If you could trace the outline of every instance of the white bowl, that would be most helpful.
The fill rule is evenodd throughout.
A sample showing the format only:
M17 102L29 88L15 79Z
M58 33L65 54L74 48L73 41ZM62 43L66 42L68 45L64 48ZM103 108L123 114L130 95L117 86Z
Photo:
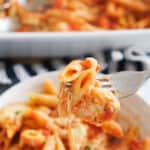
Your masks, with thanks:
M137 95L135 95L130 97L129 98L120 100L121 104L121 111L119 116L122 118L118 120L122 121L120 122L126 127L131 126L131 124L135 126L139 126L141 130L143 136L150 136L150 129L149 125L150 119L150 109L149 105L145 103L143 99L142 99ZM45 79L49 79L55 84L58 89L59 87L58 81L57 79L58 75L58 71L54 71L56 72L51 72L36 76L29 79L16 85L9 89L1 95L0 100L0 108L7 104L18 102L23 102L27 100L28 100L29 95L34 92L39 92L43 89L41 88L43 83L43 82Z

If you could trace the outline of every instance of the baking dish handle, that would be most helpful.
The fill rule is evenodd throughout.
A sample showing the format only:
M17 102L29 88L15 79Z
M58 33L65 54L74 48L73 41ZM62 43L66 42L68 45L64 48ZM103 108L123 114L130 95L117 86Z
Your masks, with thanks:
M140 62L144 63L145 70L150 70L150 46L134 46L127 48L125 51L125 59L129 60L130 61Z

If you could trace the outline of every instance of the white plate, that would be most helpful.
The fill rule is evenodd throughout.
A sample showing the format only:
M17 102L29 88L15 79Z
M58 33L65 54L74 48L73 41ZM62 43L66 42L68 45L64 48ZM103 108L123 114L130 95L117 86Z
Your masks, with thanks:
M119 48L126 48L131 46L135 46L148 45L150 49L150 45L149 43L150 35L150 29L145 29L141 30L121 30L111 31L105 30L107 31L85 32L38 32L34 33L32 32L28 33L0 32L0 57L4 57L29 56L41 56L39 57L48 56L55 56L76 55L82 55L82 54L91 52L95 51L99 51L105 49L112 48L110 49Z
M122 99L121 102L121 114L120 112L121 120L122 124L126 126L133 125L141 127L142 135L145 135L150 136L150 130L149 126L150 118L150 109L149 105L145 103L143 99L142 99L137 95L133 95L135 96L130 97L127 99ZM58 72L56 71L57 72L52 72L43 74L29 79L16 85L5 92L0 98L0 107L1 107L7 104L18 102L26 101L31 93L41 91L43 82L45 79L49 79L53 81L54 84L58 87L59 87L58 80L57 81Z

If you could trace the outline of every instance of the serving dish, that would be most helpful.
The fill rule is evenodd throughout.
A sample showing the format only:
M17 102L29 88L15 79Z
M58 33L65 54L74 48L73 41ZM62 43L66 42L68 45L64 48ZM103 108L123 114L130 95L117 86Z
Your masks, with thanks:
M150 112L149 105L141 98L137 95L133 95L135 96L129 97L130 98L120 100L121 104L121 110L119 120L121 123L125 128L131 125L132 123L132 125L140 127L141 133L144 136L150 136L150 130L149 125L150 119L149 121L150 116ZM59 72L57 71L54 72L46 73L29 79L16 85L8 90L3 94L1 95L0 100L0 108L6 105L6 104L10 104L12 103L26 101L31 93L40 92L41 92L41 87L45 79L49 79L53 81L57 87L59 87L57 77Z
M123 48L125 49L131 46L138 46L142 47L142 45L147 45L147 47L150 47L149 41L150 37L150 29L144 29L142 30L127 30L107 31L85 32L49 32L45 33L41 32L34 33L30 32L29 33L25 33L5 32L7 33L1 32L0 35L0 57L10 57L23 56L21 57L31 56L29 57L36 56L40 57L49 56L56 56L75 55L79 55L77 56L87 53L91 53L102 50L107 49L114 49Z
M92 0L86 1L82 0L68 1L59 0L48 2L50 1L45 1L45 3L39 0L34 1L20 0L15 0L9 4L8 10L5 11L0 20L0 47L1 45L0 57L27 56L45 56L80 55L87 53L104 49L113 48L126 48L134 45L138 46L142 44L148 44L150 39L149 18L149 1L132 1L120 0L102 1ZM26 33L11 32L9 31L15 31L24 32ZM33 31L45 31L43 32L35 32Z

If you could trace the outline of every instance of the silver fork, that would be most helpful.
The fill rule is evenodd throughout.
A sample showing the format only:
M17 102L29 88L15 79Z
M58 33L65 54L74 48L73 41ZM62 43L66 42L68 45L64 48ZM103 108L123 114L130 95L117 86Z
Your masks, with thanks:
M130 96L136 93L137 91L150 76L150 70L148 71L125 71L112 74L107 75L99 74L97 77L97 81L98 79L101 83L102 88L105 88L112 92L120 99Z

